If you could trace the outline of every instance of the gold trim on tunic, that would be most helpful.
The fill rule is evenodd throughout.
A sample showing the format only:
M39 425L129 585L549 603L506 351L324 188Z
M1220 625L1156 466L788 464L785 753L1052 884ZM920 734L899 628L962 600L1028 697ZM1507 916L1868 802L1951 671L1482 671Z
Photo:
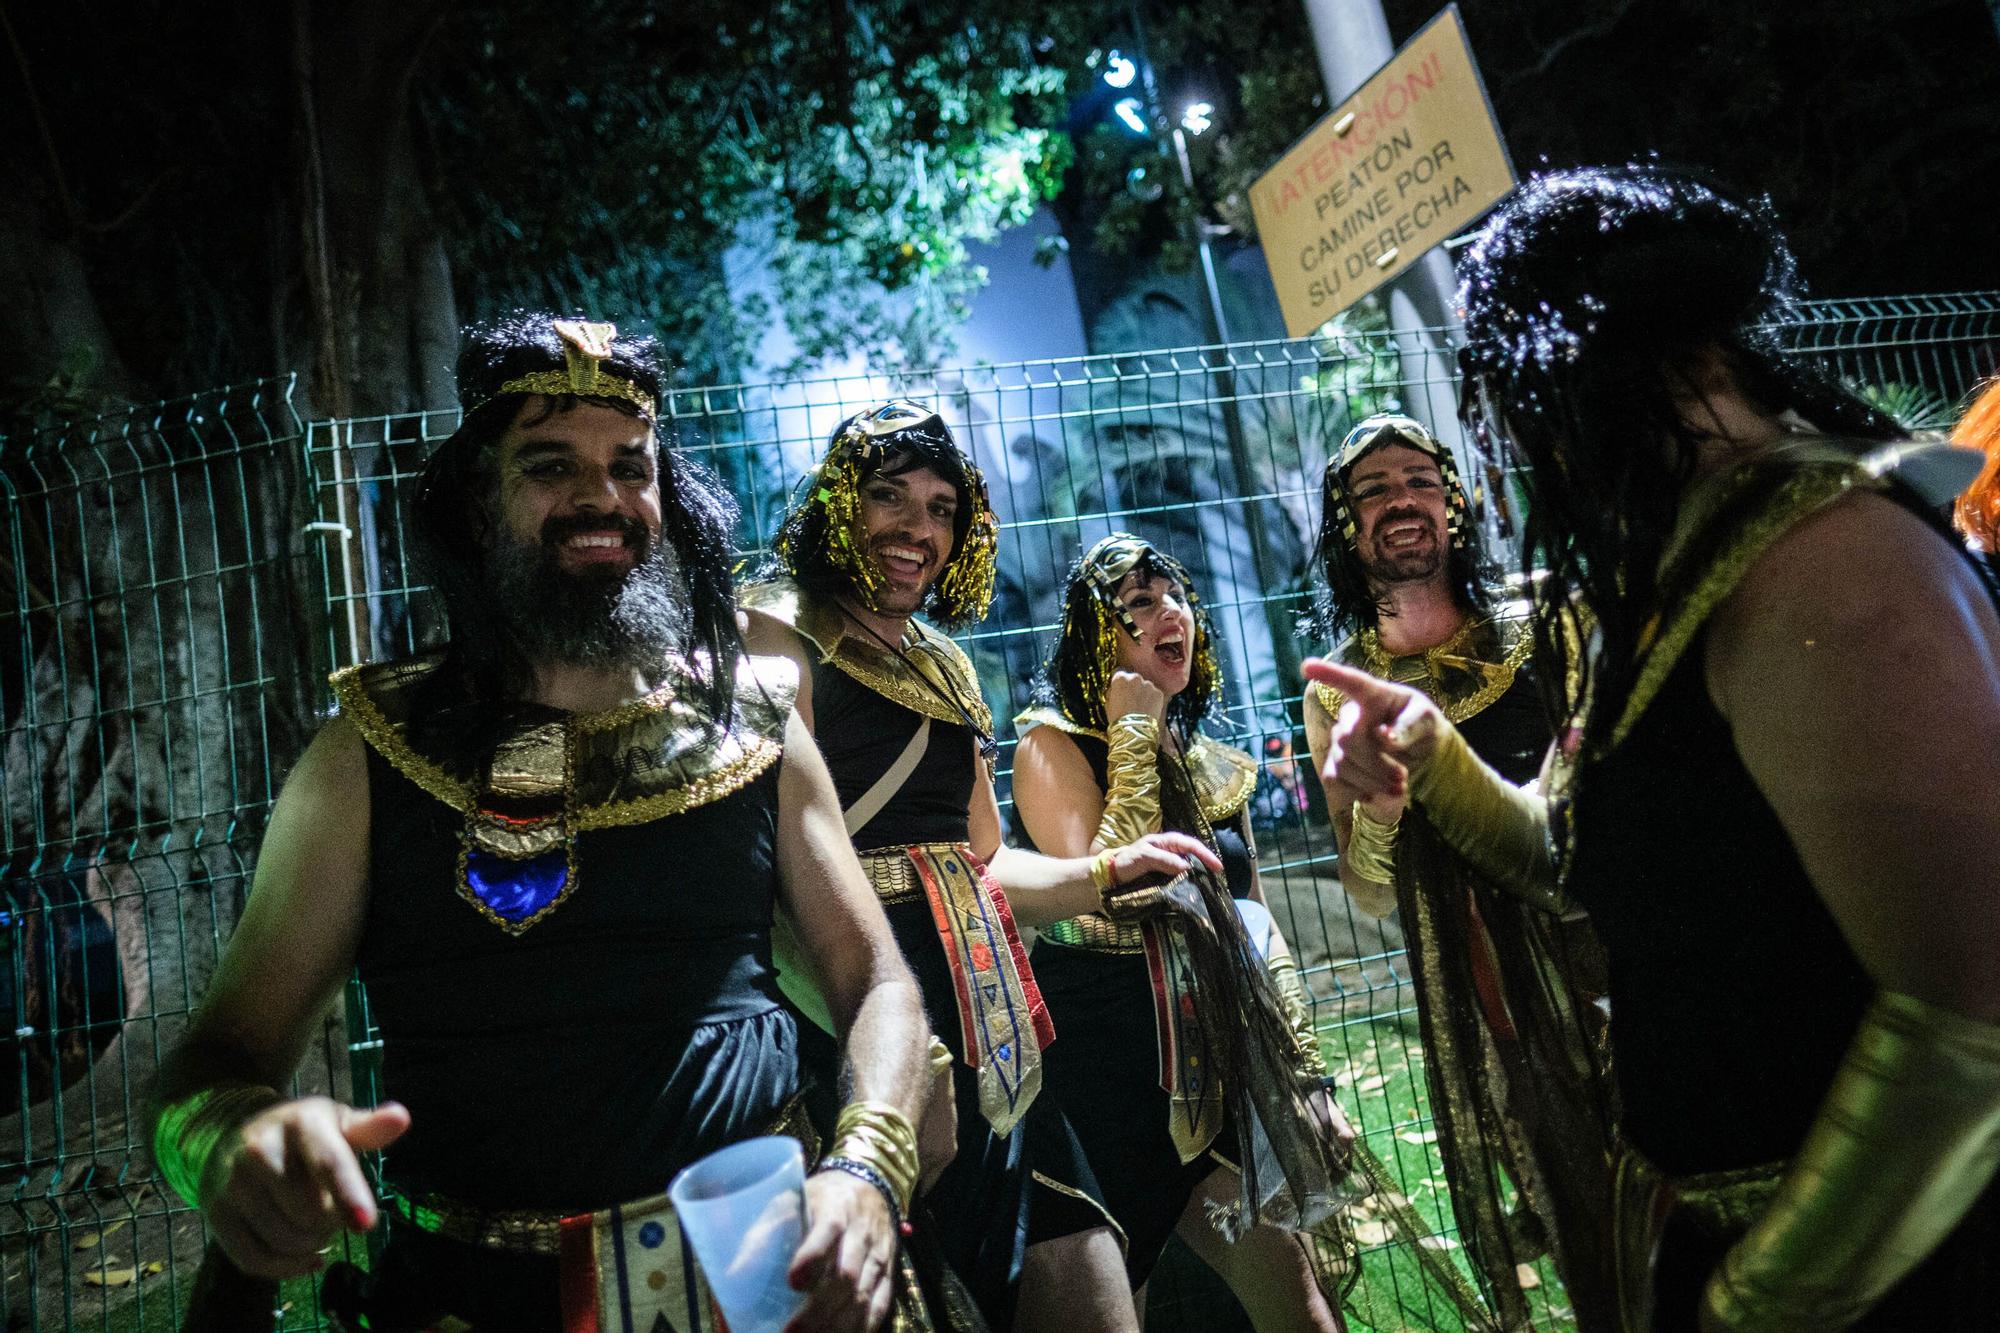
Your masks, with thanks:
M1512 686L1518 670L1531 658L1534 644L1528 603L1509 601L1489 616L1471 617L1444 642L1416 653L1392 655L1383 648L1377 629L1366 627L1343 643L1333 655L1345 665L1426 693L1453 724L1465 721L1499 700ZM1309 688L1314 701L1331 719L1337 716L1346 696L1329 685L1314 681Z
M487 920L513 936L523 933L566 902L579 885L575 838L585 831L644 823L695 809L741 790L779 759L798 681L796 667L782 658L745 658L738 666L735 717L725 725L713 722L697 701L693 671L677 658L666 663L664 683L644 697L608 711L558 715L502 739L481 776L460 777L417 748L408 735L423 684L441 666L441 654L344 668L330 677L335 698L364 741L412 783L463 816L457 867L458 892ZM476 855L519 863L560 853L564 861L560 890L528 916L503 915L475 889L470 861Z
M962 726L966 718L950 702L954 697L981 730L991 732L993 720L972 661L953 640L916 620L909 619L900 657L863 633L839 607L803 592L791 581L781 579L749 585L739 591L739 606L771 617L795 631L810 644L820 662L832 665L864 686L919 715Z

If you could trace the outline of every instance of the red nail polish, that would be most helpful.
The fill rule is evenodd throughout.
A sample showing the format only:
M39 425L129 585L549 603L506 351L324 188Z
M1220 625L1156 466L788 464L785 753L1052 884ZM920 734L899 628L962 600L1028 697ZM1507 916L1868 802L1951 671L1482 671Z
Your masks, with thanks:
M912 1224L906 1220L898 1224L898 1231L900 1236L906 1239L910 1237L914 1234L914 1228Z
M350 1204L348 1208L350 1225L355 1230L366 1231L373 1228L375 1219L371 1216L368 1210L357 1204Z

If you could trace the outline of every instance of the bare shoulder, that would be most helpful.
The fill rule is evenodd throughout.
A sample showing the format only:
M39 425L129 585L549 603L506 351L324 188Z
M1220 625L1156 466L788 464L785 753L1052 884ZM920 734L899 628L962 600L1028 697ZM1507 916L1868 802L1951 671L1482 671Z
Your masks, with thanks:
M1088 763L1072 737L1056 726L1040 725L1032 728L1020 737L1015 754L1016 771L1025 766L1057 772L1075 768L1088 772Z
M1922 671L1969 655L1983 659L2000 647L2000 629L1989 599L1961 553L1916 515L1882 495L1859 491L1799 523L1761 554L1716 613L1709 642L1711 682L1771 668L1773 655L1786 663L1834 668L1870 666Z
M797 670L798 683L794 703L796 712L794 722L802 722L809 736L813 721L812 680L813 655L807 640L796 629L779 618L753 608L740 608L738 614L744 634L745 651L754 656L778 657L790 662Z

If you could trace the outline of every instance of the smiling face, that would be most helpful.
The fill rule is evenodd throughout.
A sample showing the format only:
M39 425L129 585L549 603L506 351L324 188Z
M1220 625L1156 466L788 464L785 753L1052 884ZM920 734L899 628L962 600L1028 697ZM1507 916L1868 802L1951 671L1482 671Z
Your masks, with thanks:
M487 546L484 575L498 616L531 663L653 670L687 631L687 593L674 545L661 539L662 500L653 432L647 422L602 405L578 401L551 412L549 399L529 399L496 446L495 530Z
M653 432L645 421L599 404L580 402L551 413L548 399L531 397L497 444L498 515L504 535L521 545L545 551L563 573L586 579L619 581L645 560L660 539L661 506Z
M1356 542L1359 558L1371 581L1383 585L1443 578L1448 545L1448 508L1443 478L1436 460L1422 451L1399 444L1388 444L1368 452L1352 466L1345 482L1356 524Z
M860 486L858 543L882 578L875 597L875 609L886 615L909 616L919 611L952 555L959 498L955 485L927 466L892 474L880 470L865 477Z
M1136 641L1120 629L1116 631L1119 668L1138 673L1171 698L1186 689L1191 679L1196 651L1196 623L1187 592L1177 580L1140 567L1127 576L1118 587L1117 596L1141 633Z

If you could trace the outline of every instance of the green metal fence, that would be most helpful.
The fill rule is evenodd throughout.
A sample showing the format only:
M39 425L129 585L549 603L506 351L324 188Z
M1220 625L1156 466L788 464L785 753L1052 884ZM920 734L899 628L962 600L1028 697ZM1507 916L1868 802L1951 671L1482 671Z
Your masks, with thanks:
M128 1126L145 1075L179 1027L237 913L267 802L324 700L327 667L404 652L433 635L437 618L405 565L404 505L421 458L457 424L455 412L299 423L281 383L217 393L0 444L0 549L15 582L0 665L8 860L0 997L18 1031L0 1069L14 1102L1 1104L0 1165L11 1188L0 1211L0 1302L32 1326L169 1327L197 1249L198 1222L163 1197ZM1306 595L1319 466L1354 418L1393 406L1449 422L1455 385L1402 372L1417 348L1386 331L1351 328L1314 338L874 376L677 389L667 404L682 445L728 478L744 505L739 543L753 565L794 482L837 420L890 393L934 400L986 469L1005 527L994 615L966 639L998 714L1013 712L1052 634L1061 575L1081 545L1118 526L1146 533L1188 562L1225 640L1227 696L1218 729L1264 758L1267 777L1256 804L1267 896L1307 966L1319 1026L1349 1114L1448 1247L1456 1245L1424 1100L1414 1016L1397 926L1353 913L1333 876L1333 849L1297 734L1298 659L1316 649L1293 629ZM2000 292L1812 304L1786 334L1918 425L1938 424L2000 360ZM302 1082L368 1098L376 1043L360 995L330 1025ZM1456 1327L1379 1255L1366 1261L1357 1327ZM1154 1294L1157 1325L1225 1327L1230 1316L1187 1270L1169 1266ZM285 1326L318 1326L310 1285L297 1285ZM1559 1289L1541 1272L1547 1326L1565 1327ZM1383 1235L1365 1210L1357 1227L1365 1246Z

